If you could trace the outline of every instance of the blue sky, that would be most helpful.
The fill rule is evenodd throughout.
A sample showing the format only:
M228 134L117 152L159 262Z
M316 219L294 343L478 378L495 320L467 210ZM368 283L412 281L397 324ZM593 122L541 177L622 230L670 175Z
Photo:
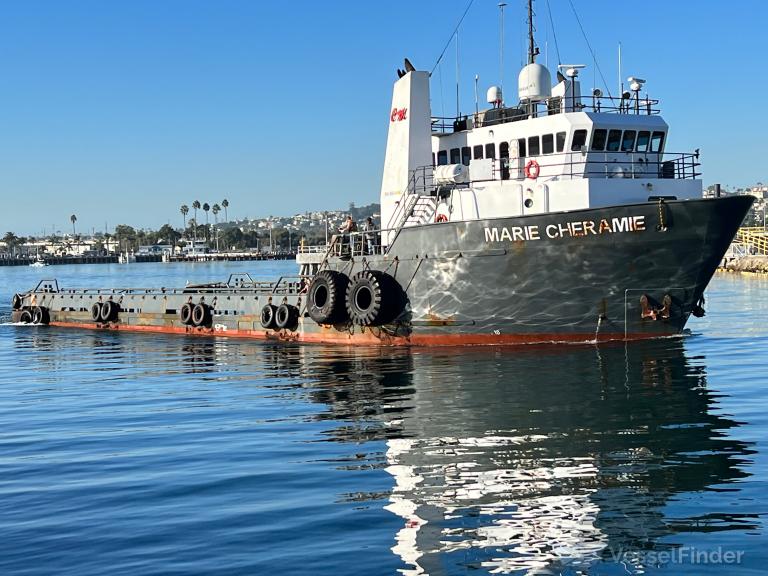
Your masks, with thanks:
M248 0L1 1L0 6L0 193L5 208L0 211L0 230L28 234L70 229L69 214L76 213L80 230L112 228L121 222L140 227L181 226L180 204L230 200L230 217L254 217L367 203L378 199L392 84L405 55L420 69L431 69L466 5L466 1L306 2L277 3ZM701 149L705 184L717 181L734 186L768 180L764 71L768 3L709 0L621 2L573 0L611 91L617 91L617 43L623 46L623 74L645 77L650 96L659 98L671 130L668 151ZM460 30L461 110L473 110L473 77L479 73L481 94L499 79L497 0L475 0ZM537 0L537 40L553 71L557 62L555 37L563 62L589 64L581 79L591 88L594 66L568 0L550 0L556 35L550 25L546 0ZM506 0L505 93L510 101L524 50L524 1ZM432 80L433 113L455 111L455 50L452 45Z

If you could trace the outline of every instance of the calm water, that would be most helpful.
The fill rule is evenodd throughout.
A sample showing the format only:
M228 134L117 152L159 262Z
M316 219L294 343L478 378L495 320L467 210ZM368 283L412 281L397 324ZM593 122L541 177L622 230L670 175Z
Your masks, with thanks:
M716 277L708 293L708 317L692 322L690 338L629 346L442 350L348 349L164 336L105 333L0 325L0 575L361 574L763 574L768 560L766 531L768 442L766 351L768 343L768 279L727 275ZM128 265L0 269L0 314L7 315L12 291L34 286L40 278L55 276L64 286L173 286L192 280L224 279L232 271L251 271L267 277L294 273L293 263L234 265Z

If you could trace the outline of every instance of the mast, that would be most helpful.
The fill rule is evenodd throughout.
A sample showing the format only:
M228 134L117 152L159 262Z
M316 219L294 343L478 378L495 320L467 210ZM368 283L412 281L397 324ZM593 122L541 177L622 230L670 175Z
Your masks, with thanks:
M528 58L528 64L532 64L535 63L535 58L539 53L539 49L535 45L534 39L533 8L533 0L528 0L528 39L529 43Z

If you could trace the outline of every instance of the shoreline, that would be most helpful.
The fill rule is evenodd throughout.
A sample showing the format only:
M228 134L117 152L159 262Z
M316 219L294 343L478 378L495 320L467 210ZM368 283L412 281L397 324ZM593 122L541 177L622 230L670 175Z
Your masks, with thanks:
M721 272L735 272L757 274L763 275L768 273L768 256L761 256L756 255L752 256L747 256L736 259L724 260L718 270Z
M287 260L296 259L296 253L261 254L235 253L210 253L206 254L198 254L194 256L172 256L166 261L174 263L214 262L219 261L266 261ZM106 256L80 256L46 257L42 261L47 265L101 264L115 264L120 263L118 255L110 255ZM0 258L0 266L29 266L37 260L33 257L23 257L19 258ZM163 262L163 256L159 254L150 254L148 255L132 255L130 263L156 263Z

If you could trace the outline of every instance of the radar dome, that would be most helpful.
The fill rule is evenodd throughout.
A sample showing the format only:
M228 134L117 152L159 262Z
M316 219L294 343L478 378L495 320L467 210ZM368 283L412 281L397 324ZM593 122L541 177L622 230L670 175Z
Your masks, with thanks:
M499 104L503 101L502 94L502 89L497 86L491 86L487 91L487 102L490 104Z
M532 63L524 67L521 71L518 78L518 88L520 100L537 101L546 99L551 96L551 77L549 72L545 66L536 63Z

